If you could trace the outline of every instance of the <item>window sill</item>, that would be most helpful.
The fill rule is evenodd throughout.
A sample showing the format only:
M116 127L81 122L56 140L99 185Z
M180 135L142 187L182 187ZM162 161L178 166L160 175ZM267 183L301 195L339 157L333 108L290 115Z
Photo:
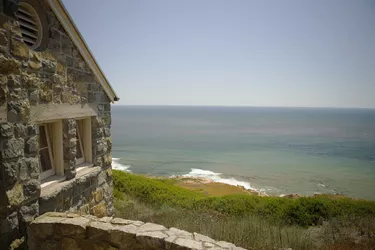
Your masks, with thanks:
M60 190L67 185L86 175L92 172L99 171L101 170L100 167L93 167L93 164L89 164L85 163L87 164L82 164L78 166L77 166L76 170L77 172L75 178L71 179L72 180L64 181L66 180L65 176L59 176L55 175L49 177L44 180L41 186L41 197L48 196L57 191Z
M41 187L42 189L53 184L61 182L65 180L67 178L64 176L57 175L53 175L48 177L47 178L42 180L41 183Z
M87 171L87 169L92 167L94 165L91 163L83 163L76 166L76 168L77 176L82 174L80 173L83 172Z
M47 186L64 181L66 179L65 176L55 175L53 175L46 178L41 181L41 188L47 187ZM83 163L76 166L76 173L77 171L76 177L79 177L87 173L89 170L93 165L92 163Z

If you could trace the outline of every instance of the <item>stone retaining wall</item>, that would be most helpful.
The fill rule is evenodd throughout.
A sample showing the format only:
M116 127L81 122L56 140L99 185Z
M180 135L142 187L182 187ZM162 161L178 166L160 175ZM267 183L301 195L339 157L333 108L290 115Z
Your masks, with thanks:
M43 249L47 250L52 249L70 250L87 249L107 249L111 250L122 249L141 249L145 250L152 249L173 249L190 250L194 249L201 250L205 249L216 250L222 249L235 250L244 250L243 248L237 247L234 244L222 241L216 241L206 236L196 233L192 233L174 228L167 228L161 225L155 224L109 217L104 217L100 219L91 215L81 216L75 214L59 213L46 213L33 221L28 228L28 248L31 250Z

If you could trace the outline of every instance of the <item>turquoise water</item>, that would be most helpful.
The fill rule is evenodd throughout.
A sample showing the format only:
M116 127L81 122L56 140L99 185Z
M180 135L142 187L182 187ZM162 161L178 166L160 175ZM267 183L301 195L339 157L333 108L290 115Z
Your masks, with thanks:
M358 198L375 199L375 110L365 109L326 109L304 108L251 108L229 107L137 107L114 106L112 112L112 126L114 167L135 173L167 176L180 175L206 177L218 181L263 191L271 195L279 195L293 193L308 195L316 193L338 193Z

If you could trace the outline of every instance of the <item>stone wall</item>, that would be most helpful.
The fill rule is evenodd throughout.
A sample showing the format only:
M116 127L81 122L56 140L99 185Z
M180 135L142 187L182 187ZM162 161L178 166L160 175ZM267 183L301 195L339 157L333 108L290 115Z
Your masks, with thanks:
M75 214L47 213L33 221L29 227L27 235L28 237L27 243L30 250L49 249L73 250L84 249L108 249L112 250L121 249L141 249L145 250L160 249L201 250L205 249L218 250L222 249L233 250L244 250L243 248L237 247L234 244L222 241L216 241L206 236L196 233L192 233L174 228L167 228L161 225L154 224L109 217L98 218L93 216L79 216Z
M39 163L37 155L37 126L33 125L26 125L22 123L13 124L9 123L0 124L1 147L1 170L0 203L0 221L1 225L0 246L6 246L10 240L24 234L27 226L39 213L39 205L38 200L41 191L40 182L38 178L39 174Z
M24 235L28 224L37 216L46 211L58 211L75 210L81 213L91 213L101 216L113 214L112 194L111 159L111 147L112 143L110 137L111 115L110 101L104 92L71 40L46 2L42 0L36 0L47 16L49 38L45 50L41 51L30 50L28 46L23 43L18 22L0 15L0 171L0 246L8 246L13 239ZM63 118L64 172L66 180L55 187L55 190L42 190L39 176L38 139L39 132L37 123L41 123L40 118L33 115L42 107L50 107L54 110L60 107L77 109L88 106L94 111L91 116L92 132L92 158L93 168L83 174L77 174L75 158L76 154L75 123L71 116ZM48 122L49 117L43 117L44 122ZM73 111L77 113L81 111L72 109L67 112Z
M114 214L112 202L112 190L110 185L112 185L112 172L110 168L104 171L99 166L90 168L82 171L85 173L78 173L77 177L50 187L47 187L42 190L42 194L39 199L39 214L51 211L59 211L57 212L67 211L76 212L83 215L86 214L92 214L101 217Z

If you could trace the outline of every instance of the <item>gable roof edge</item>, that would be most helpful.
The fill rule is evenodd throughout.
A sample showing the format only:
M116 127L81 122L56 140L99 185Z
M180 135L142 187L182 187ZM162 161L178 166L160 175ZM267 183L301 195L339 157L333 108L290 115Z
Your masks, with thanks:
M96 77L102 87L104 91L107 95L111 102L118 101L119 99L114 90L103 73L102 71L90 50L72 19L65 7L61 1L62 0L47 0L52 10L71 39L75 45L78 49L81 55L89 67Z

